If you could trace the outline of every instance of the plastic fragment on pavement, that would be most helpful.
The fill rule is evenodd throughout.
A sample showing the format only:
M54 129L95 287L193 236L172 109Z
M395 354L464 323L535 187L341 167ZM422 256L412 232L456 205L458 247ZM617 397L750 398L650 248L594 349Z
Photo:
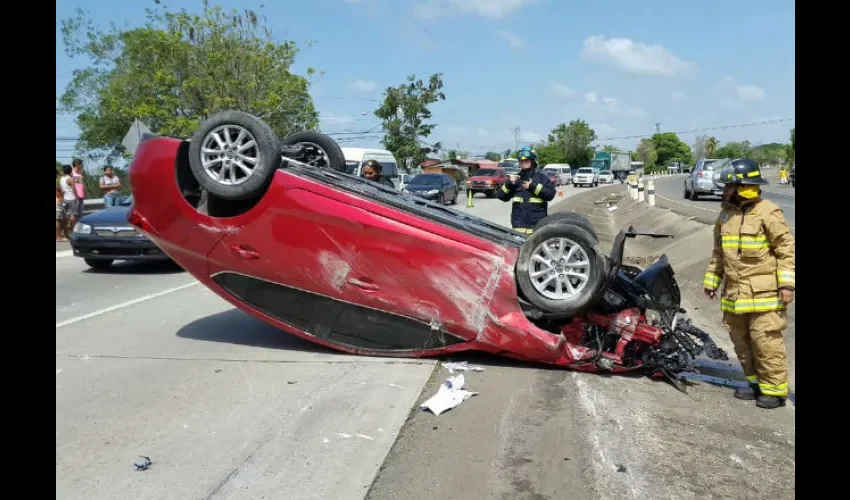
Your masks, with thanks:
M459 362L447 362L442 364L450 373L472 371L479 372L483 372L484 368L479 366L469 365L467 361L463 361Z
M419 407L420 410L429 410L435 415L439 415L444 412L457 406L467 399L478 394L478 392L471 392L463 389L465 382L464 374L460 374L455 376L447 378L445 382L441 385L436 394L423 403Z

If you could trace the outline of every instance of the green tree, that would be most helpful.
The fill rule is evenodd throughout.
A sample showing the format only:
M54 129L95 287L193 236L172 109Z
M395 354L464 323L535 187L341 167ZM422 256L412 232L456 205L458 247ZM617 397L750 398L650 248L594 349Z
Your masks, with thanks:
M555 127L548 136L547 143L560 150L563 151L563 157L565 161L558 161L569 163L572 168L581 168L589 166L596 150L591 143L597 139L595 131L584 121L580 119L571 121L569 124L562 123Z
M635 152L635 159L644 163L644 169L647 173L653 171L656 167L658 154L657 153L654 142L648 138L642 138Z
M498 152L488 152L484 155L486 159L492 161L498 161L502 159L502 155Z
M725 144L718 148L716 152L717 155L722 158L733 158L750 157L753 150L753 148L749 141L733 141Z
M656 133L650 138L657 154L657 165L663 167L672 161L678 161L686 163L690 162L692 154L689 146L685 143L673 132L667 132L663 133Z
M538 164L544 166L550 164L568 163L566 152L564 148L554 144L547 143L536 148L538 155Z
M790 136L790 144L787 145L785 152L785 158L788 164L794 166L795 164L795 148L796 144L795 137L795 127L791 129Z
M607 152L612 152L612 153L621 151L618 148L612 145L604 145L601 149L600 151Z
M750 153L750 157L761 165L777 165L785 156L785 144L777 143L769 143L754 147Z
M92 61L87 69L77 70L60 99L60 111L77 115L76 121L81 130L79 148L83 151L106 151L111 158L125 152L120 143L135 118L142 120L156 133L181 137L189 136L204 118L221 110L237 109L260 116L280 135L318 127L318 116L309 93L309 79L316 71L309 67L305 78L289 71L299 50L292 41L276 42L265 24L265 19L255 11L226 11L203 0L201 13L170 12L156 0L157 7L147 10L147 20L141 28L121 29L113 25L107 32L97 28L86 13L78 9L76 16L62 21L63 40L66 52L70 57L84 56Z
M459 150L451 149L453 150L448 150L445 154L445 159L452 160L467 158L471 155L469 151Z
M439 100L444 100L442 74L438 73L430 76L427 84L413 75L408 76L406 83L386 89L383 104L373 113L381 120L385 135L381 142L403 165L417 165L432 153L438 153L441 148L441 143L426 144L421 141L431 134L436 125L425 122L432 117L429 106Z

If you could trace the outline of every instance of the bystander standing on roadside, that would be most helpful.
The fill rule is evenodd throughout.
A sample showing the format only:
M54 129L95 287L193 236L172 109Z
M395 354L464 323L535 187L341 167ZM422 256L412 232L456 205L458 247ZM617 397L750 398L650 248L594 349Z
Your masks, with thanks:
M83 215L85 195L85 188L83 168L83 162L79 159L74 159L72 162L72 174L74 191L77 198L75 202L68 205L70 206L71 216L70 226L73 227L79 219L81 219Z
M65 212L65 234L68 235L72 227L76 224L75 209L78 202L83 203L77 197L73 175L73 168L69 165L62 165L62 176L59 181L59 188L61 189L63 204L63 208Z
M106 166L104 169L104 174L99 181L99 186L103 192L104 205L106 209L117 205L119 200L119 190L121 186L120 178L115 174L112 166Z
M364 163L361 169L361 176L369 180L389 187L395 190L395 186L391 179L382 175L382 165L377 160L371 159Z
M67 241L68 234L67 219L67 210L64 201L63 192L60 186L60 173L57 169L56 174L56 242L62 242Z

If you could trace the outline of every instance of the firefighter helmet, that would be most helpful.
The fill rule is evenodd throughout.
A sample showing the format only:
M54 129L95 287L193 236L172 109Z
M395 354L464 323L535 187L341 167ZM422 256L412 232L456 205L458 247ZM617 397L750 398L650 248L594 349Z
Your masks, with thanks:
M764 185L768 183L761 174L760 169L757 163L751 159L747 158L738 158L733 160L721 170L719 182L725 184L748 185Z

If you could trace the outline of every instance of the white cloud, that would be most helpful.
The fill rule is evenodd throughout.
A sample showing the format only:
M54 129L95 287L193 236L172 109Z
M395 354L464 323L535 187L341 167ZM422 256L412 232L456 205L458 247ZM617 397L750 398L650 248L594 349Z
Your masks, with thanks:
M624 71L631 73L659 76L671 76L690 73L695 67L695 63L680 59L660 45L649 45L638 43L626 38L615 38L607 39L601 35L594 35L586 38L579 56L586 60L607 62Z
M740 109L743 105L745 101L757 101L766 99L766 93L762 88L752 85L746 85L740 84L731 76L727 76L716 86L720 92L720 102L726 107L730 109Z
M616 107L617 105L617 101L615 98L609 97L604 97L603 100L604 104L609 107Z
M759 87L751 85L741 85L737 87L737 94L740 99L747 100L761 100L765 99L766 95L765 91Z
M511 47L517 49L524 47L526 43L524 39L520 38L519 36L512 32L508 30L500 30L499 35L504 38Z
M568 86L564 84L557 82L552 82L552 91L560 97L569 98L575 95L575 91Z
M687 100L687 96L684 91L679 90L677 90L672 93L671 97L671 101L675 103L682 102L686 100Z
M419 19L428 20L433 20L453 12L464 14L471 14L492 19L498 19L515 12L527 5L539 2L541 0L415 0L413 4L413 15Z
M377 85L375 82L362 80L354 80L351 85L354 90L360 92L371 92L377 89Z
M598 95L596 91L587 92L584 96L586 102L591 103L596 103L598 99Z
M348 124L353 122L354 120L351 116L347 115L337 115L331 112L322 112L319 117L321 122L326 125L343 125Z

